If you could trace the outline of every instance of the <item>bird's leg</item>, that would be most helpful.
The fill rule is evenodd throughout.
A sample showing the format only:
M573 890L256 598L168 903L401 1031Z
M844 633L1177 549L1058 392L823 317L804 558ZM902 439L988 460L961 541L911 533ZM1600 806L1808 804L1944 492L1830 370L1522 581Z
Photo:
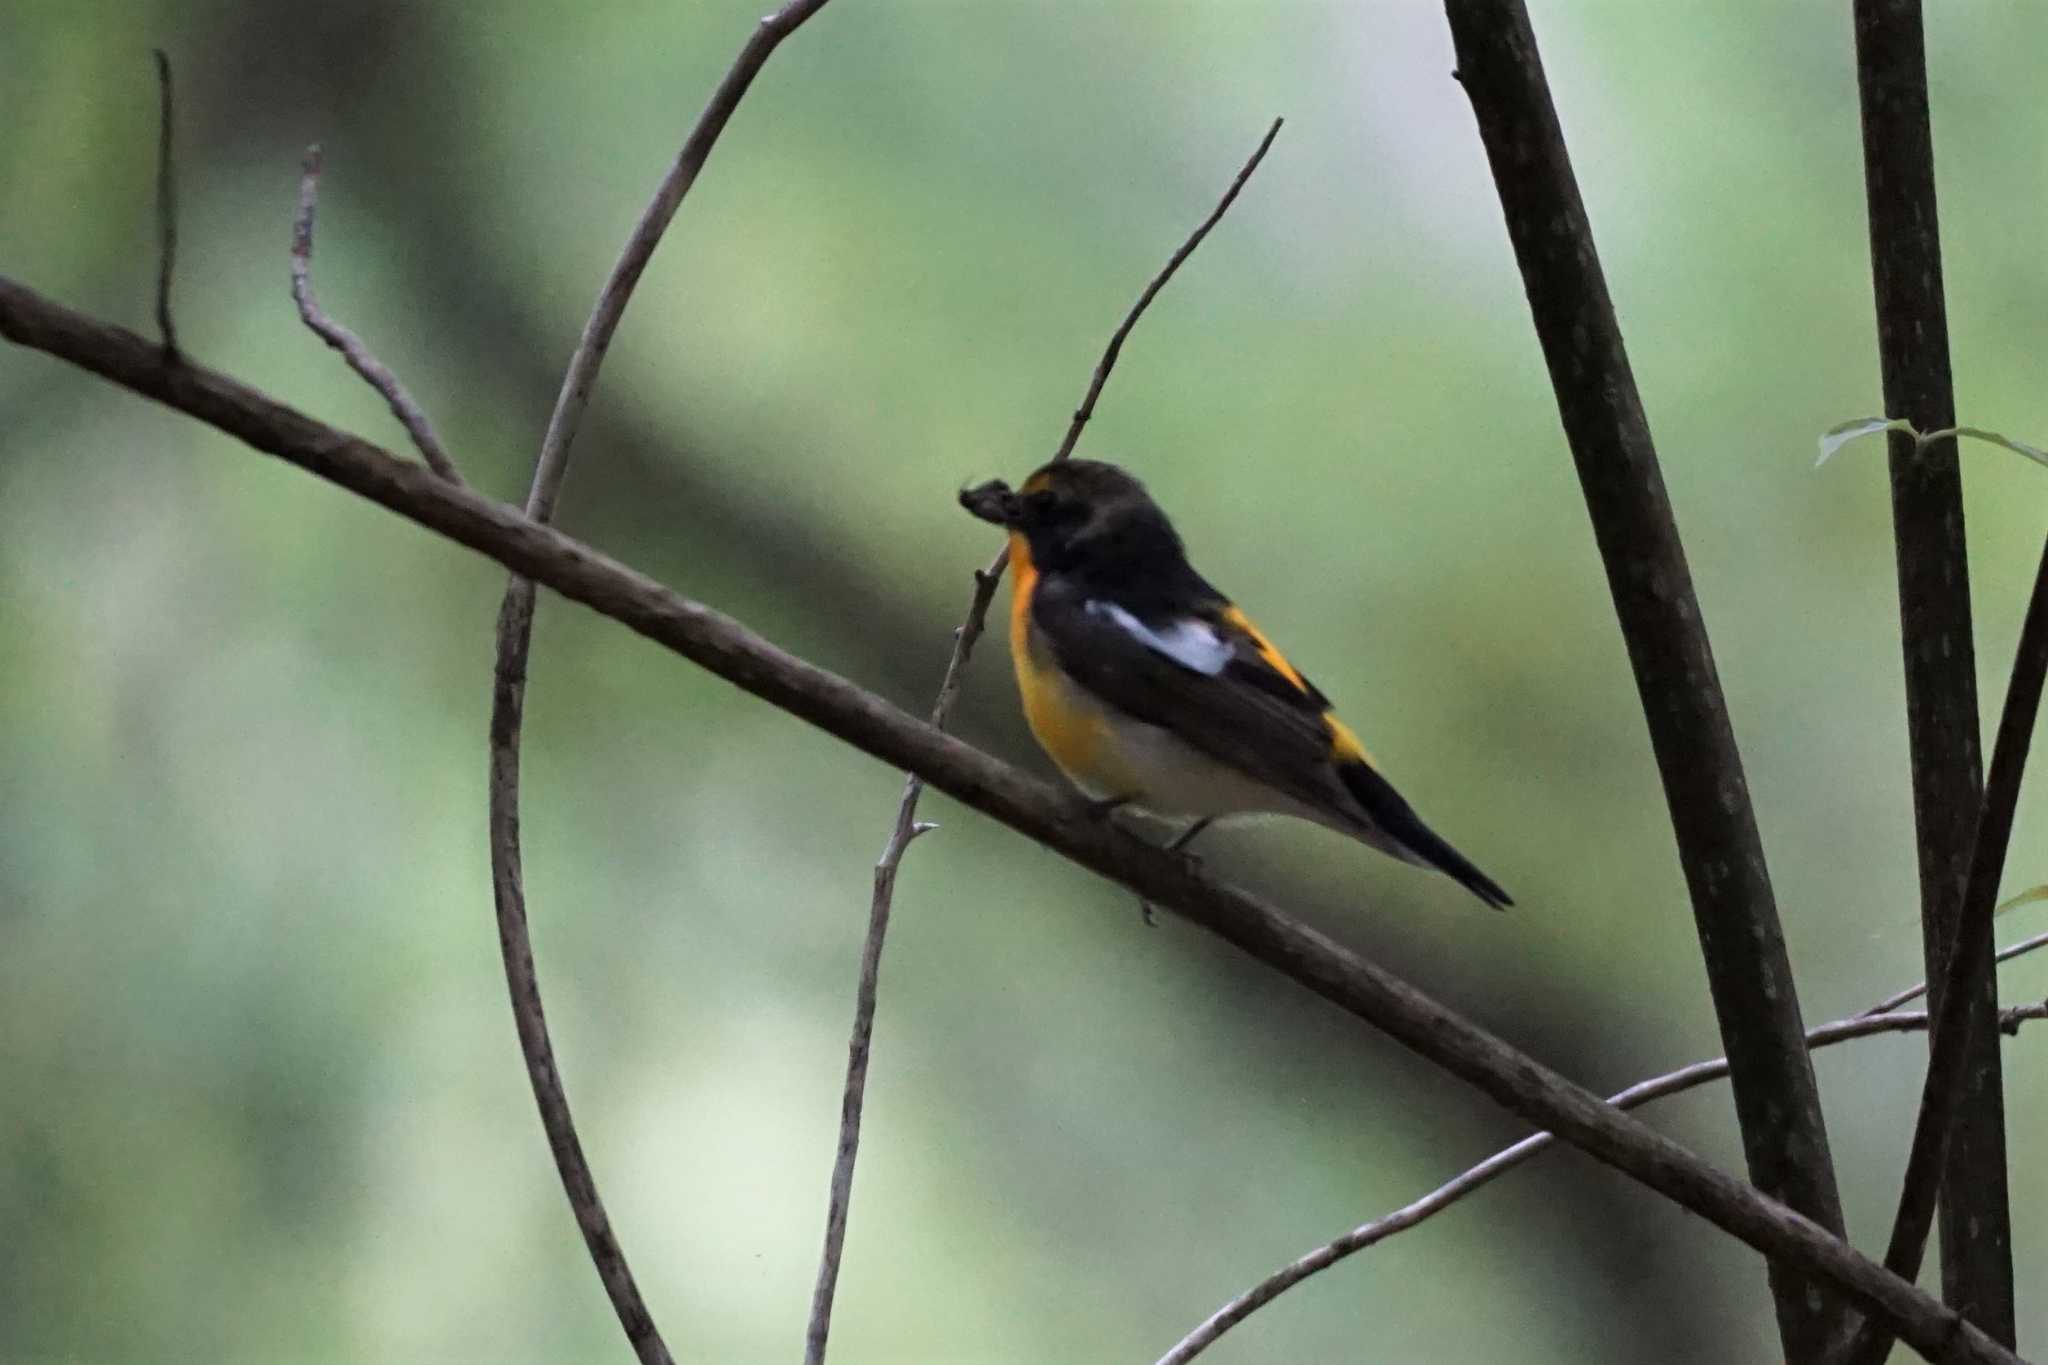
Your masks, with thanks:
M1192 841L1208 827L1216 817L1208 816L1196 819L1183 831L1163 847L1163 851L1176 854L1182 853ZM1150 902L1141 898L1140 907L1143 920L1147 926L1156 926L1157 922L1155 908Z

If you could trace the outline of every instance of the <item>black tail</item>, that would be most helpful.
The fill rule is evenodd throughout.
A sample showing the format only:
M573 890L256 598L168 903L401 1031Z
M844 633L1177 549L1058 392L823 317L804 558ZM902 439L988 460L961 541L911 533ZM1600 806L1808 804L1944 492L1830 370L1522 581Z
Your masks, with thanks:
M1341 763L1337 767L1347 789L1363 808L1375 833L1395 844L1410 860L1445 873L1494 909L1504 909L1514 903L1507 893L1441 837L1430 829L1384 777L1364 763Z

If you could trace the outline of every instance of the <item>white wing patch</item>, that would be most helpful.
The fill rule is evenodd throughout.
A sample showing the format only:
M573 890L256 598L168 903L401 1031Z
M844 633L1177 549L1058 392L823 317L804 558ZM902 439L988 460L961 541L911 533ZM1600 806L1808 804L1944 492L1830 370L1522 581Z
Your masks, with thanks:
M1105 618L1158 653L1193 671L1212 676L1220 674L1234 655L1233 646L1217 634L1207 623L1191 618L1177 620L1164 630L1154 630L1117 604L1092 598L1083 607L1089 614Z

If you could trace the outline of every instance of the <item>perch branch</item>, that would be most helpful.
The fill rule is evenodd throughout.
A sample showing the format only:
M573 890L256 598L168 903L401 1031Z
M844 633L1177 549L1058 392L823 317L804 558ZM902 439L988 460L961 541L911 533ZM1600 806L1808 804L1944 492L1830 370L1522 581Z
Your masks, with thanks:
M371 353L356 334L321 311L312 289L311 268L319 180L322 170L321 148L316 144L308 147L303 160L298 209L293 226L290 265L292 295L303 323L339 354L358 375L380 394L430 468L443 479L457 483L463 482L427 417L398 378Z
M131 391L198 419L552 588L898 770L915 772L937 789L1206 930L1367 1023L1507 1108L1702 1217L1764 1254L1828 1285L1861 1308L1892 1321L1900 1337L1933 1361L2018 1365L2018 1357L1945 1306L1862 1255L1823 1227L1618 1111L1396 976L1251 895L1088 814L1087 804L1025 775L845 680L789 654L723 616L509 506L446 483L423 468L201 366L163 366L159 349L128 331L78 314L0 275L0 336L67 361Z
M1954 934L1941 955L1945 979L1930 978L1930 1012L1934 1020L1927 1074L1884 1264L1906 1280L1917 1276L1930 1229L1948 1146L1973 1063L1977 1000L1968 983L1991 972L1992 918L2021 783L2048 666L2048 544L2044 544L2003 706ZM1866 1317L1839 1358L1855 1365L1874 1365L1884 1359L1893 1335L1886 1324Z
M172 67L165 49L153 49L159 89L159 133L157 150L156 217L158 233L158 264L155 299L155 314L164 355L174 361L180 357L171 304L177 241L177 210L173 139L174 129L174 97Z
M1948 946L1957 941L1959 905L1970 862L1982 787L1977 688L1962 483L1954 437L1923 441L1897 431L1889 439L1889 465L1924 953L1932 1013L1941 1018ZM1921 433L1950 430L1955 421L1920 0L1855 0L1854 32L1878 347L1885 415L1909 419ZM1995 972L1985 970L1958 983L1968 994L1973 1042L1965 1058L1965 1086L1938 1181L1943 1299L2007 1344L2015 1340L2015 1315L2001 1051L1990 1023L1998 1008Z
M1731 1080L1750 1177L1757 1187L1839 1234L1843 1221L1829 1147L1788 956L1742 764L1681 540L1523 0L1446 0L1460 80L1476 115L1638 687L1690 896ZM1776 1262L1770 1272L1782 1342L1793 1365L1816 1360L1841 1312Z
M882 945L890 918L897 867L911 839L931 826L916 821L916 808L925 784L915 773L908 774L889 840L875 868L868 932L864 946L834 1169L830 1185L826 1234L806 1338L806 1365L823 1365L856 1161ZM1126 340L1150 303L1226 213L1271 146L1283 122L1277 118L1209 215L1198 225L1144 289L1110 339L1053 460L1068 458L1102 391ZM966 662L985 627L986 613L1007 561L1007 548L975 576L974 593L962 624L957 630L929 723L943 730L961 687Z
M1158 1365L1186 1365L1239 1323L1299 1283L1357 1253L1419 1225L1556 1145L1554 1134L1535 1133L1498 1152L1406 1206L1361 1225L1296 1259L1223 1305L1160 1358ZM1806 1034L1809 1049L1826 1047L1879 1033L1928 1029L1926 1013L1894 1014L1899 1004L1926 990L1924 982L1850 1018L1823 1025ZM1625 1111L1722 1079L1729 1073L1726 1058L1692 1064L1631 1086L1609 1097L1609 1103ZM2048 1001L2002 1010L1998 1024L2003 1033L2016 1034L2023 1023L2048 1018ZM2048 933L2008 947L1999 954L2001 962L2048 944Z
M498 615L490 740L489 822L494 888L503 960L528 1073L564 1186L619 1321L643 1365L666 1365L671 1358L639 1291L601 1202L576 1132L546 1029L531 951L522 885L519 834L519 755L535 598L534 582L513 568ZM569 449L595 386L598 371L632 294L657 244L752 81L781 41L821 8L826 0L793 0L758 23L690 131L605 281L565 373L539 452L526 504L527 518L542 526L551 519L566 471Z

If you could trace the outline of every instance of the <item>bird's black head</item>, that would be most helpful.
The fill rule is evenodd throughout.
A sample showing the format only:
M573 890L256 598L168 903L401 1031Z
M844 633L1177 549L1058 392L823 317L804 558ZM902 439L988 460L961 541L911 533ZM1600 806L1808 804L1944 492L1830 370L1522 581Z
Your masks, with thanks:
M1067 572L1083 576L1130 577L1161 569L1177 569L1185 564L1180 538L1139 481L1113 464L1074 458L1042 466L1015 492L998 479L960 493L960 503L977 517L1006 527L1026 540L1034 568L1043 573Z

